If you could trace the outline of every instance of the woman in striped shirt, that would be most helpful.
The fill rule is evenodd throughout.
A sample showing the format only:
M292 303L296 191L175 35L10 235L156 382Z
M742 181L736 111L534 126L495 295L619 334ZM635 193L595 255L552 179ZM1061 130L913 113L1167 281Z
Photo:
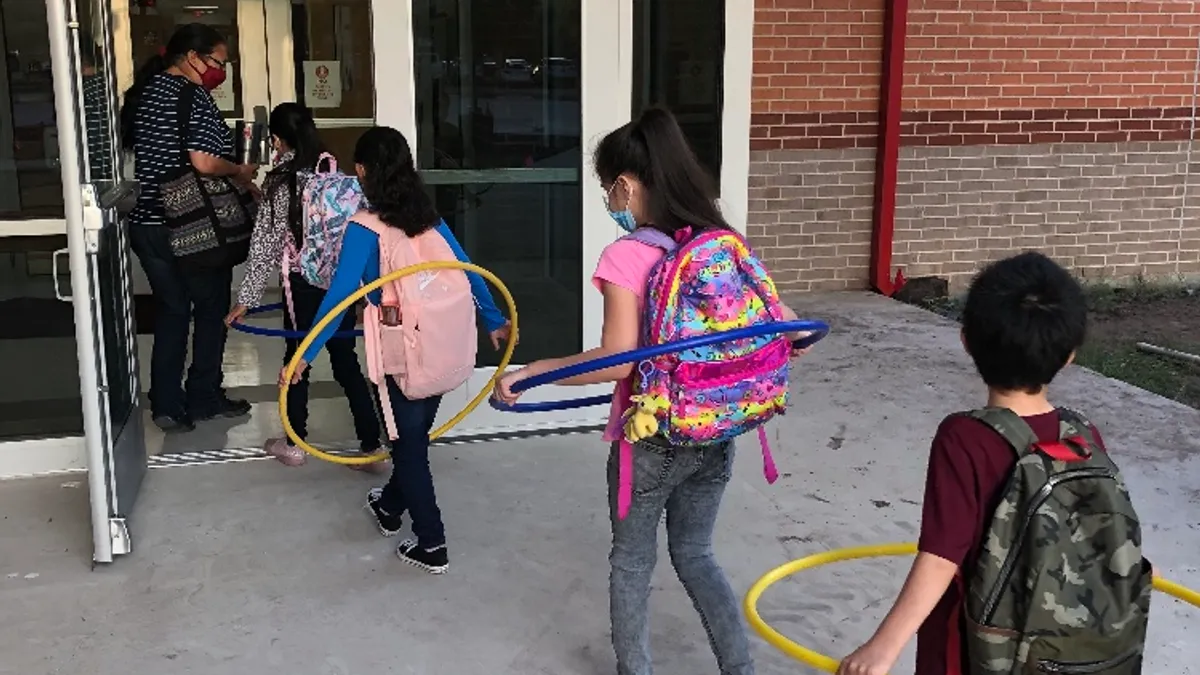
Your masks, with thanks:
M149 395L154 422L165 431L192 431L196 420L244 416L251 411L245 400L230 400L222 386L222 365L226 336L224 319L231 302L232 266L197 268L181 266L173 254L162 201L161 182L188 162L201 175L225 177L250 185L258 167L232 163L233 138L210 93L224 81L228 51L226 39L208 25L192 24L179 27L162 51L141 69L132 88L127 92L121 116L123 146L135 154L135 176L142 186L137 204L130 216L130 240L150 283L157 307ZM192 96L190 117L184 126L178 120L181 96ZM185 387L182 383L189 331L192 335L192 357Z

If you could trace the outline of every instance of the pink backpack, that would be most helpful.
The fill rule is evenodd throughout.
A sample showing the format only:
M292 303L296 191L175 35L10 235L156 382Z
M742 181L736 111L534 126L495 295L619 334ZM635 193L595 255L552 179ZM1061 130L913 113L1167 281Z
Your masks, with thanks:
M407 398L418 399L443 394L462 386L474 372L477 348L476 310L467 275L462 270L442 269L413 274L382 286L382 305L368 304L364 325L369 376L378 388L389 439L396 440L397 432L385 378L392 377ZM357 213L352 220L375 233L379 237L380 276L422 262L458 260L450 246L433 227L411 239L402 230L386 225L376 215L364 210Z

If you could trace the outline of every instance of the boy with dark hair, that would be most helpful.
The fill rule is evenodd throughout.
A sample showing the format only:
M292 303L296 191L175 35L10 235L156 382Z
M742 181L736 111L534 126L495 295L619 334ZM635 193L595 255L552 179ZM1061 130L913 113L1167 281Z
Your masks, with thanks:
M962 340L988 390L987 408L944 419L933 439L928 469L918 555L896 603L871 640L841 662L838 675L885 675L913 635L917 634L917 675L942 675L1080 672L1129 675L1139 672L1149 606L1150 569L1141 556L1139 525L1116 467L1110 462L1097 430L1074 412L1055 408L1046 397L1048 385L1084 342L1087 319L1084 292L1068 272L1041 254L1029 252L996 262L980 273L969 290L963 316Z

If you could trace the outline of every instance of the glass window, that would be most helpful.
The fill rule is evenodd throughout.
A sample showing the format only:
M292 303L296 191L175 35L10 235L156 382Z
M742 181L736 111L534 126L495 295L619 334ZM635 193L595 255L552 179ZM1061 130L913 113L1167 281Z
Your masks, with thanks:
M725 0L634 0L634 19L633 108L635 115L647 107L658 105L669 109L674 113L702 163L719 179L721 162L722 91L723 73Z
M105 25L108 0L78 0L80 27L78 38L82 110L85 122L83 131L87 157L83 165L85 181L92 182L114 181L117 177L118 163L116 136L113 132L117 124L115 98L109 93L113 83L109 70L111 62L104 47L108 31Z
M80 434L83 428L72 304L55 298L54 251L66 248L66 235L36 235L20 219L63 218L61 179L58 164L58 142L45 3L26 0L0 0L0 44L7 63L0 76L0 374L0 440ZM70 280L64 255L60 260L59 289L69 294Z
M293 2L291 31L296 79L295 100L302 102L312 110L325 144L343 166L351 167L355 143L362 132L374 124L375 98L373 74L371 3L367 0L306 0ZM274 33L268 26L268 39Z
M129 16L128 33L131 43L134 72L164 47L178 27L192 23L202 23L212 26L226 39L229 55L225 82L211 93L226 120L237 120L245 118L242 107L242 85L244 76L254 76L240 72L239 57L238 0L206 0L199 2L184 0L129 0Z
M522 339L514 357L518 363L576 352L582 347L582 305L581 100L580 96L581 0L460 0L456 3L413 0L414 24L418 164L437 201L438 209L473 261L495 272L509 286L522 312ZM480 342L480 363L495 366L499 357L488 343Z
M63 218L62 188L58 159L57 128L45 4L28 0L0 0L0 45L5 57L5 67L0 74L0 220Z

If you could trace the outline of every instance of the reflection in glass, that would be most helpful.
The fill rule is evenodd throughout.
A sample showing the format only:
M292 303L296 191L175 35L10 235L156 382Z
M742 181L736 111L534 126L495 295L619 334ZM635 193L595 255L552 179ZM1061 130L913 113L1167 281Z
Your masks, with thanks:
M371 2L367 0L340 0L333 2L322 0L298 0L292 4L291 31L295 78L295 100L303 103L312 110L325 145L344 168L352 166L353 149L358 137L372 124L375 117L375 96L372 42L362 37L372 35Z
M21 438L81 434L83 424L72 304L56 299L53 271L53 252L67 247L66 236L3 237L5 225L0 222L0 374L0 441ZM69 294L70 280L64 257L60 260L59 289Z
M437 199L437 207L473 261L496 272L510 287L522 312L521 339L516 362L577 352L582 345L582 305L581 100L580 96L581 0L413 0L418 136L418 164ZM494 365L499 359L489 344L480 347L480 365Z
M242 82L244 74L240 72L238 13L239 0L205 0L201 2L186 2L182 0L129 0L129 30L134 68L139 68L167 44L177 27L190 23L203 23L211 26L226 38L229 54L225 82L211 93L226 120L244 119L242 107Z
M117 159L112 131L114 127L113 107L110 103L109 89L112 81L106 71L109 62L103 48L106 31L103 23L106 19L105 0L81 0L79 4L80 16L80 27L78 38L82 106L85 119L84 125L86 158L84 180L88 182L111 181L116 179Z
M63 218L62 188L58 162L59 153L45 3L28 0L0 0L0 50L5 56L5 67L0 70L0 219Z
M663 106L674 113L698 157L714 177L720 177L723 91L725 0L634 0L633 113L637 113L650 106Z
M121 250L124 244L119 225L110 223L101 231L99 247L95 258L101 328L104 350L102 355L105 371L110 419L114 437L118 435L133 410L135 393L137 389L133 374L132 350L137 348L131 344L128 319L131 296L126 292L124 261Z
M66 247L66 236L10 236L20 224L0 222L0 374L0 440L82 433L83 427L72 306L55 298L52 252ZM58 146L45 3L26 0L0 0L0 51L5 55L5 67L0 70L0 219L63 218L61 179L58 166ZM64 273L58 282L63 289L69 288L69 276Z

